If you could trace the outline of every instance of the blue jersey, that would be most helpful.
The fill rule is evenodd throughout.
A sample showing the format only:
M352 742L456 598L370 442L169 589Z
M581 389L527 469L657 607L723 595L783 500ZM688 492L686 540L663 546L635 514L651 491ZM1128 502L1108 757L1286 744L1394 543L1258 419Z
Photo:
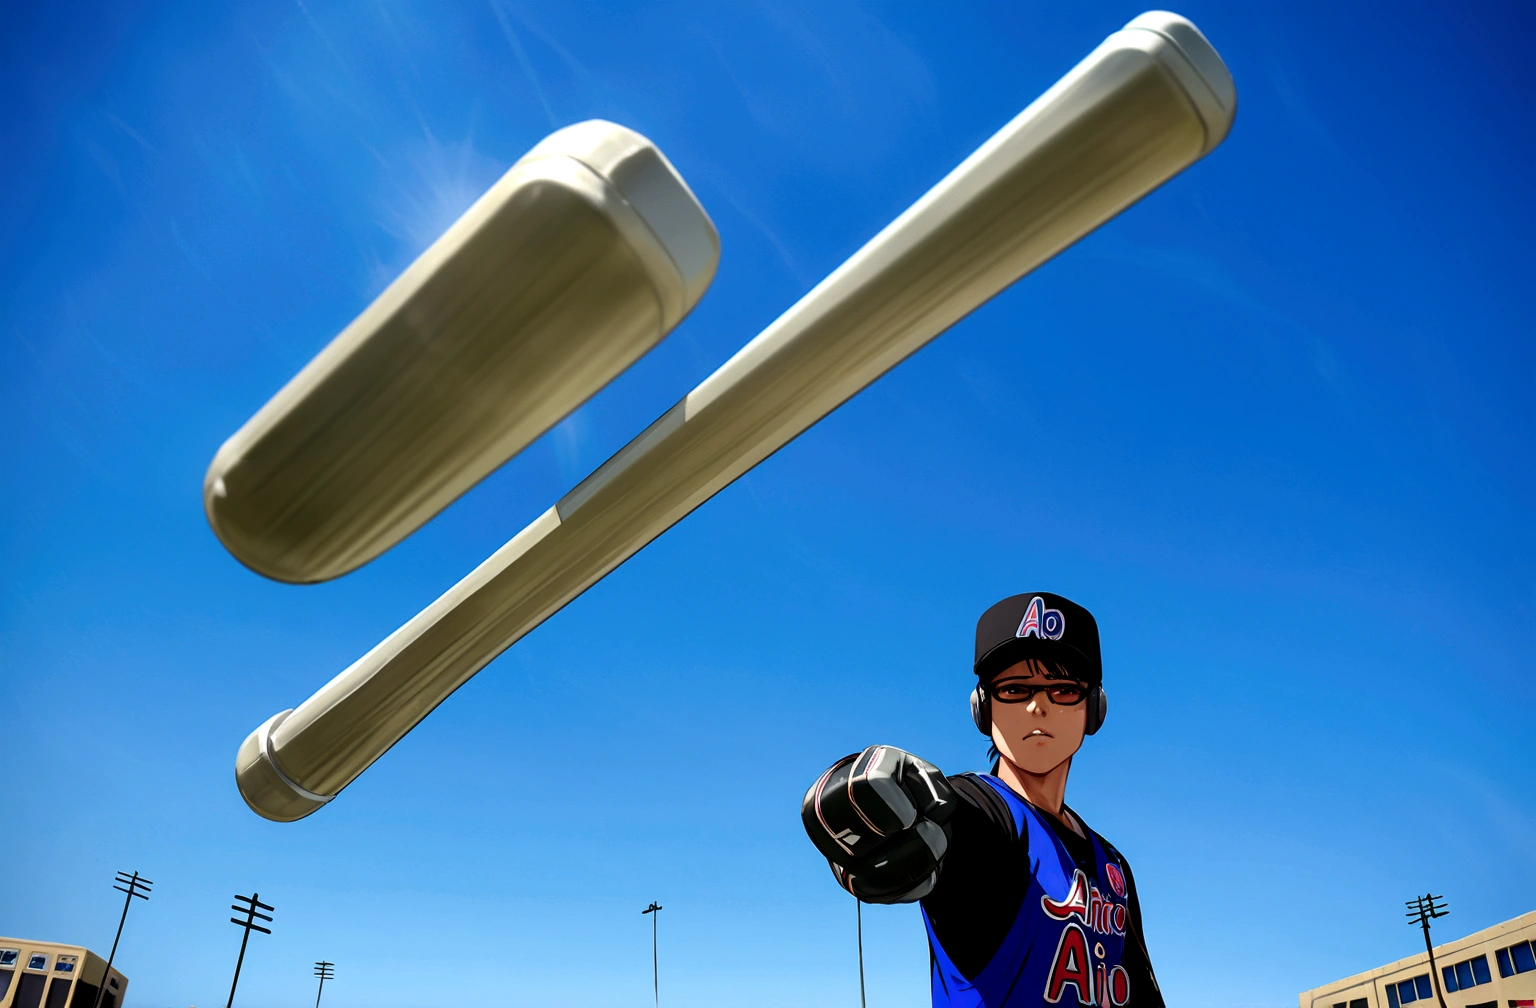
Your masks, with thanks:
M1130 1002L1131 980L1125 966L1127 929L1132 912L1122 861L1090 830L1092 875L1080 868L1043 814L991 774L972 777L990 786L1010 812L1021 863L995 866L996 871L1029 873L1023 899L1000 945L978 972L964 973L938 939L926 898L923 907L932 955L932 995L935 1008L1036 1008L1043 1006L1120 1008Z

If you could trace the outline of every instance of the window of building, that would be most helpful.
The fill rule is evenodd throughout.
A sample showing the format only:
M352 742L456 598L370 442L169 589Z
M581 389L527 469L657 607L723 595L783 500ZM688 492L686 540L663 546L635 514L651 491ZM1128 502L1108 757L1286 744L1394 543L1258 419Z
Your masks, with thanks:
M1536 970L1536 955L1530 942L1522 942L1516 945L1496 950L1495 954L1501 977L1506 977L1519 973Z
M39 1008L47 980L46 976L36 973L23 973L20 977L12 1004L12 1008Z
M1442 974L1447 992L1470 989L1475 986L1491 982L1490 969L1485 955L1478 956L1452 965L1442 967Z
M7 969L0 969L0 1002L4 1001L5 997L8 992L11 981L14 975L14 971Z
M75 971L79 956L72 956L60 955L57 958L54 968L54 972L70 973Z
M54 977L50 985L45 1002L44 1008L66 1008L72 979L67 977Z
M32 953L28 960L27 969L47 971L48 967L48 955L44 953Z
M1365 998L1361 998L1359 999L1354 999L1349 1002L1349 1008L1369 1008L1369 1000Z
M98 987L88 983L81 979L75 984L75 994L71 1004L71 1008L95 1008L96 1001L99 991Z
M1392 1008L1396 1008L1420 1000L1433 998L1434 994L1430 976L1426 973L1398 983L1387 985L1388 1001Z
M15 965L18 959L19 953L19 949L9 948L0 948L0 967L11 967Z

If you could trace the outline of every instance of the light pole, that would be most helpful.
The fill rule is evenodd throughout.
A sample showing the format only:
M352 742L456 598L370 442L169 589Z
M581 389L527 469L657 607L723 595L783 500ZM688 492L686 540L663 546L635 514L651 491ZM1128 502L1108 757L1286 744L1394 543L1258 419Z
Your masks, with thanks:
M659 974L657 954L657 919L662 906L654 901L643 911L641 915L652 914L653 934L653 993L657 1008L659 1008Z
M314 971L314 975L319 978L319 988L317 992L316 1008L319 1008L320 1000L325 980L334 978L334 964L327 961L320 961L315 963Z
M253 922L258 918L270 923L274 918L257 910L273 911L275 908L259 901L258 895L254 890L251 896L235 895L236 904L232 905L231 909L246 915L244 921L236 917L230 918L230 922L242 927L244 931L239 955L226 1008L231 1008L250 932L254 930L271 935L271 930Z
M1430 935L1430 920L1449 914L1441 896L1426 894L1404 904L1409 908L1406 915L1411 922L1419 924L1422 928L1430 967L1430 971L1440 1008L1446 1008L1438 970L1434 957Z
M858 956L861 1008L867 1008L865 989L865 975L862 942L862 900L855 896L856 904L856 928Z
M107 988L113 962L131 901L135 897L147 900L152 882L139 876L135 870L131 875L119 871L116 875L114 889L126 893L123 910L103 977L92 1008L98 1008Z

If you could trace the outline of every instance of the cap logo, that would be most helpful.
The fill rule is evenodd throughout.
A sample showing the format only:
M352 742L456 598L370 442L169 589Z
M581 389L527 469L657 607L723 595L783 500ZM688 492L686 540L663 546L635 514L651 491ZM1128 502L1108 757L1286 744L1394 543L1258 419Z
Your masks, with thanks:
M1018 639L1033 636L1043 639L1057 640L1061 638L1065 630L1064 616L1060 610L1046 608L1042 598L1038 596L1032 599L1015 635Z

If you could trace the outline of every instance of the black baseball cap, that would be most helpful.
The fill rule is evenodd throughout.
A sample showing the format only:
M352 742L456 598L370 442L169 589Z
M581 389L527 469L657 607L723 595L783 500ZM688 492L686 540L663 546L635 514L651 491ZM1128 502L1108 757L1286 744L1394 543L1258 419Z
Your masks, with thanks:
M1048 592L1030 592L1003 599L984 612L977 622L974 671L984 682L997 673L1027 658L1037 658L1060 663L1076 678L1094 684L1102 683L1102 666L1097 623L1089 611L1064 597Z

